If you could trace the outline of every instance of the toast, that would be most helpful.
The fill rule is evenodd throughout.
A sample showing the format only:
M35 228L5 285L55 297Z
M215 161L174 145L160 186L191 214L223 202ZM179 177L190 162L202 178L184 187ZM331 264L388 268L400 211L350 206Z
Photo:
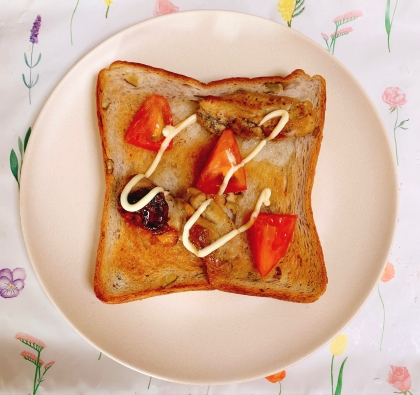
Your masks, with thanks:
M270 297L295 302L314 302L324 293L327 283L327 275L321 246L313 218L311 206L311 194L317 160L320 148L325 115L326 91L324 78L318 76L310 77L299 69L285 77L234 78L204 83L188 77L146 65L117 61L99 72L96 92L98 124L102 143L106 188L94 281L94 292L100 300L107 303L120 303L174 292L215 289L249 295ZM197 121L174 137L172 149L165 151L159 164L148 180L143 180L135 187L139 190L160 186L167 190L168 231L156 232L135 226L122 215L119 197L123 188L134 175L146 172L157 153L125 143L125 134L135 114L146 98L153 93L163 96L170 104L174 126L193 114L197 114ZM248 218L262 189L271 188L271 203L269 207L262 207L261 212L297 214L298 218L292 239L285 255L266 276L262 277L255 266L249 244L247 231L240 234L204 258L200 258L185 248L182 238L184 225L205 198L213 198L211 204L191 229L190 240L198 247L204 247L231 230L239 228ZM291 116L281 137L267 142L263 150L251 161L245 165L247 189L239 194L206 195L195 188L201 172L222 131L227 128L234 130L242 156L246 156L258 142L270 134L279 118L259 126L259 122L265 114L275 108L287 109Z

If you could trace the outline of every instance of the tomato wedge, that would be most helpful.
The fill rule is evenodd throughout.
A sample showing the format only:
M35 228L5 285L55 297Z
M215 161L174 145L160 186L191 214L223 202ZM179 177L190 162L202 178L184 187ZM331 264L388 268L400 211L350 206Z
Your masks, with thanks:
M158 151L164 139L162 132L165 125L172 125L172 116L171 109L167 100L163 97L157 94L153 94L148 96L135 115L126 133L125 138L125 142L153 151ZM172 140L167 150L172 149Z
M242 159L236 139L232 130L226 128L222 133L213 150L198 180L196 187L201 191L207 194L217 194L227 172L234 166L240 163ZM225 193L236 192L242 191L247 189L246 180L245 169L242 167L234 173L229 182L225 191Z
M285 254L292 238L297 218L297 215L287 214L283 214L260 213L254 223L248 231L251 251L253 255L255 263L262 277L265 277Z

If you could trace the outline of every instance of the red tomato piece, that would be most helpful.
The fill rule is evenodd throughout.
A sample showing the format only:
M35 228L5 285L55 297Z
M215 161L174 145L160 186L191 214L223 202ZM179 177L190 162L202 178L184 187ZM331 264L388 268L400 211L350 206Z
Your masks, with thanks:
M262 277L265 277L285 254L292 238L297 218L297 215L287 214L283 214L260 213L254 223L248 231L251 251L253 255L255 263Z
M231 129L225 129L222 133L213 150L199 178L196 186L201 191L207 194L217 194L227 172L234 166L240 163L242 159L236 139ZM236 192L247 190L245 169L242 167L234 173L229 182L225 191L225 193Z
M148 96L135 115L126 133L125 138L125 142L153 151L158 151L164 139L162 132L165 125L172 125L172 113L168 101L163 97L153 93L152 95ZM167 149L168 150L172 148L172 140Z

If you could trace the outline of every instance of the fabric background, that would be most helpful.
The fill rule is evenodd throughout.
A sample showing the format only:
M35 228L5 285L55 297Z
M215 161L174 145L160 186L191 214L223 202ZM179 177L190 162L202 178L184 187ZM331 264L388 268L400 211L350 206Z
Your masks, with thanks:
M419 181L420 159L420 24L420 2L407 0L307 0L303 2L267 0L164 0L68 0L64 1L40 0L0 0L0 137L0 316L0 394L33 394L35 365L21 356L21 351L34 352L32 348L24 344L25 334L35 337L35 342L48 345L40 355L44 362L54 361L37 390L38 394L276 394L365 394L420 393L420 309L418 297L420 290L420 190ZM339 26L334 53L355 76L367 92L380 113L394 148L398 148L398 169L400 188L399 219L395 240L387 267L378 285L362 309L337 340L289 369L272 383L264 378L246 383L221 386L188 386L151 378L131 370L103 355L79 336L53 306L43 291L27 256L21 230L18 203L19 195L18 182L21 157L19 143L24 157L25 136L52 90L76 61L101 42L126 27L165 13L199 9L218 9L246 12L287 25L287 3L305 10L293 19L291 28L298 30L325 48L330 44L341 15L346 22ZM331 363L334 355L334 390L331 386ZM38 74L40 79L30 89L30 69L34 83ZM336 388L341 365L341 387ZM36 23L38 14L42 20Z

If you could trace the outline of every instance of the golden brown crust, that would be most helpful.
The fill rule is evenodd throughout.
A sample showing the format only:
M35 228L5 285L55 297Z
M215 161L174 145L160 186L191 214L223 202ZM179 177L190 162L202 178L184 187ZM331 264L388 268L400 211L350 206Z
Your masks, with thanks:
M202 88L217 88L229 85L230 86L240 86L250 83L256 85L272 84L276 83L285 84L289 83L300 77L307 77L314 79L320 79L324 81L323 77L317 75L310 77L301 69L296 69L286 76L264 76L251 78L243 77L231 77L206 83L184 75L176 73L160 68L133 62L121 61L114 61L109 67L108 69L103 69L100 73L105 72L108 70L120 68L124 68L128 66L137 67L141 67L144 71L158 75L163 78L176 80Z
M317 159L320 149L325 113L326 90L324 80L319 76L310 77L301 70L296 70L286 77L231 78L204 83L188 77L150 66L127 62L117 61L99 72L96 93L98 125L101 137L106 187L94 281L94 290L98 298L107 303L121 303L158 295L191 290L209 290L215 288L229 292L268 297L297 302L311 302L319 298L325 290L327 278L322 250L316 230L311 207L311 195ZM234 264L243 265L238 272L252 272L252 281L248 283L245 278L232 278L229 272L217 269L187 251L180 242L171 247L153 244L147 231L137 229L123 221L117 211L117 196L126 177L145 171L150 164L154 154L124 143L125 132L136 110L147 95L153 92L163 95L171 102L175 124L196 111L199 96L229 94L241 89L257 92L264 90L266 85L280 84L291 94L299 96L301 89L295 86L297 81L303 84L309 80L318 81L316 127L313 135L307 137L311 155L305 173L303 207L307 237L301 232L296 233L298 239L310 239L312 259L307 258L310 266L308 273L297 270L294 274L293 267L296 263L297 248L302 248L303 241L293 245L285 259L291 261L278 263L285 269L284 276L292 285L297 284L309 274L315 276L317 285L311 292L307 286L292 290L283 282L274 280L273 285L257 279L255 266L249 267L249 259L244 263L233 259ZM187 188L195 183L207 156L216 141L215 137L196 125L176 137L173 150L166 152L161 164L152 177L155 183L164 187L180 197L185 197ZM132 72L142 78L138 86L133 86L123 80ZM176 276L176 280L162 286L162 280L168 273ZM282 173L286 172L287 166L274 165L273 170ZM246 249L246 235L245 242L238 247ZM264 283L263 287L254 286L258 282ZM277 202L277 206L281 207L283 203ZM297 185L292 180L289 185ZM238 246L242 239L237 239Z

